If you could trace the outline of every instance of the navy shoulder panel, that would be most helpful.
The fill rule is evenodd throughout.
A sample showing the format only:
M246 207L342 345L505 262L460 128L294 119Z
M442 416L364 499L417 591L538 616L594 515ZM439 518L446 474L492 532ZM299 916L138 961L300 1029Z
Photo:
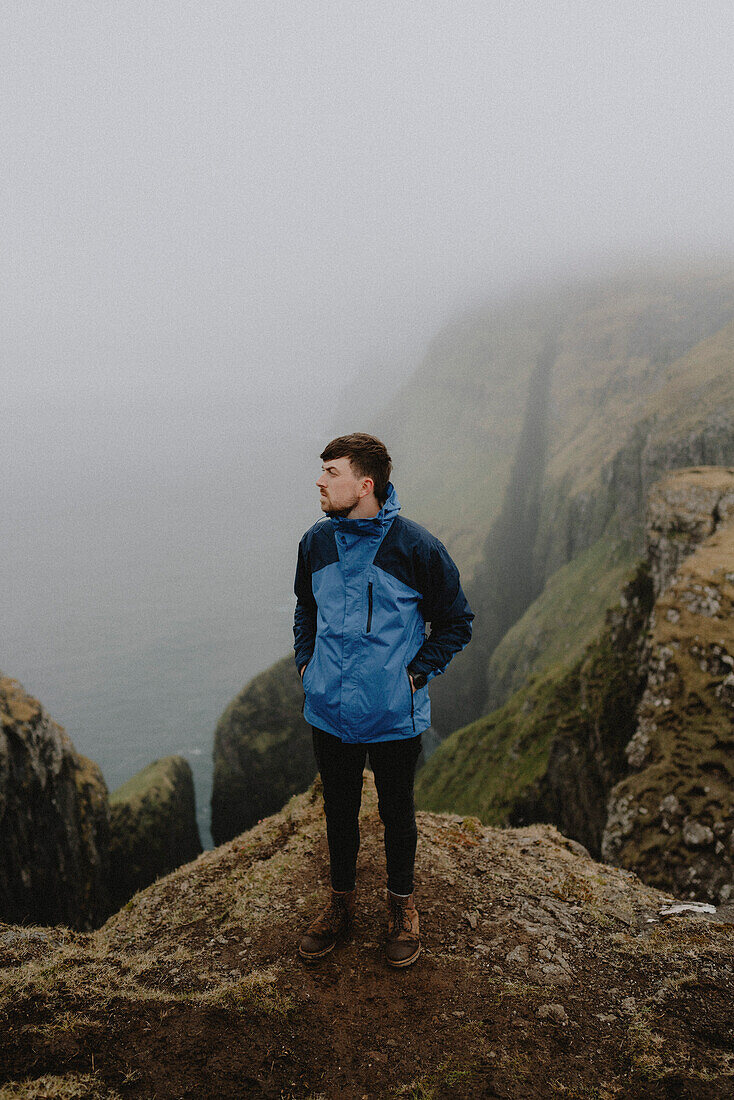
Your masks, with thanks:
M429 549L436 543L436 539L428 530L417 523L400 516L396 516L382 542L374 559L374 565L384 570L417 592L422 592L423 583L425 576L425 565Z
M328 517L324 517L307 530L300 541L306 564L311 574L328 565L339 561L339 557L334 532L334 526Z

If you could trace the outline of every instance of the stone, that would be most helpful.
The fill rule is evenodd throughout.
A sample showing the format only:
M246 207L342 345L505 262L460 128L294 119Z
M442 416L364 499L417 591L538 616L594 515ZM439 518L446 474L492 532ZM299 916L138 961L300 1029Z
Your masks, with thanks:
M698 847L708 845L714 843L714 834L712 829L694 820L686 820L683 825L682 834L684 842L690 847Z
M706 903L692 901L687 903L678 903L668 906L662 907L659 912L661 919L665 919L674 916L701 916L712 915L716 913L716 907L710 904Z

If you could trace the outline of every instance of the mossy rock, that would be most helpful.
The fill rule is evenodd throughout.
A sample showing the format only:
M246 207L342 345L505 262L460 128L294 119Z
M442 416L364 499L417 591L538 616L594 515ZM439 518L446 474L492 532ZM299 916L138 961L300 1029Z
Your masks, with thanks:
M110 889L113 906L119 908L135 893L181 865L194 859L202 850L196 819L195 798L192 771L187 761L182 756L172 755L154 761L133 776L110 795L111 828L110 855Z

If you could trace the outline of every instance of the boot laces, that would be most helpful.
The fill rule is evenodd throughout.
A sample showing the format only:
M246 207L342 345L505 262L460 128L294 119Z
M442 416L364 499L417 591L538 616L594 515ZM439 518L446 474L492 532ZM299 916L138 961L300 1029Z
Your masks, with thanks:
M313 930L324 931L329 933L337 929L344 917L348 915L344 898L336 895L332 895L329 905L321 912L312 925Z
M394 929L396 933L402 931L410 932L412 929L412 923L407 911L407 899L403 900L391 896L391 903Z

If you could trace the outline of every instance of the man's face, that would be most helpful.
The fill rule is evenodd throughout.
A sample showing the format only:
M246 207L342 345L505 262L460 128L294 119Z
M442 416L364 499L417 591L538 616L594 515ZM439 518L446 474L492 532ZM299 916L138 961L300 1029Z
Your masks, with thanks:
M316 484L320 491L320 505L326 515L341 516L347 517L365 494L359 492L364 486L365 478L356 476L347 457L325 460L322 464L322 473Z

